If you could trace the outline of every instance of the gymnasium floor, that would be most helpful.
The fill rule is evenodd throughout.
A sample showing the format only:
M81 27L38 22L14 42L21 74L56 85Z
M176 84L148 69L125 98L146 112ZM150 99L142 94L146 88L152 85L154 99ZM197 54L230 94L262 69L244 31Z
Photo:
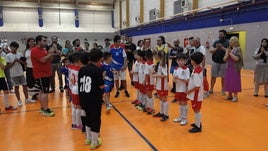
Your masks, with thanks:
M135 99L136 94L134 88L129 85L130 98L125 97L122 90L120 98L112 98L111 101L114 107L108 115L103 107L102 119L101 136L103 143L101 147L96 150L101 151L148 151L152 150L167 151L230 151L263 151L268 150L268 144L267 139L268 133L267 129L268 119L268 108L264 106L268 101L264 96L263 87L260 88L260 92L258 97L253 97L253 71L247 70L242 70L242 91L239 95L239 101L235 103L224 100L224 96L220 94L220 79L218 79L213 94L204 100L202 108L202 122L203 128L201 133L192 134L187 131L191 128L189 124L194 122L193 111L189 108L189 123L185 126L181 126L172 120L178 116L178 104L174 103L170 103L170 119L163 123L158 119L137 110L130 102ZM49 95L49 105L56 113L56 117L45 117L40 115L39 110L39 102L32 104L27 104L15 111L4 111L4 106L2 102L2 94L0 98L0 106L2 110L0 117L0 151L85 151L90 150L88 146L84 145L84 135L78 130L71 130L71 112L70 103L66 100L65 93L56 92ZM15 94L11 94L12 105L16 104ZM174 94L169 92L168 101L173 101ZM155 108L158 112L158 99L155 99ZM114 97L114 92L110 95ZM210 73L210 68L207 72Z

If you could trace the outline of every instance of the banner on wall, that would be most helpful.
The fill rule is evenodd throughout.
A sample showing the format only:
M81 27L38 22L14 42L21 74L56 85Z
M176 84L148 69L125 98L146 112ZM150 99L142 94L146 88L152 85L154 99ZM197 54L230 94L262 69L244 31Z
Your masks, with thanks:
M111 14L111 18L112 28L115 28L114 17L114 11L112 9Z
M79 26L79 13L78 9L74 9L75 21L75 27L78 28Z
M0 26L3 26L4 22L3 21L3 15L2 6L0 6Z
M39 27L43 27L43 16L42 18L43 12L43 8L42 7L38 7L38 16L39 20L38 18L39 23Z

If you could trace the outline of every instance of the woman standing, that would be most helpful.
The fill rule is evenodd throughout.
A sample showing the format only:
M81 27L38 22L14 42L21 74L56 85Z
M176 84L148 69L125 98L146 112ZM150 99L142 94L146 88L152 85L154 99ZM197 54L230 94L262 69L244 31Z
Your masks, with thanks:
M32 100L37 100L37 98L39 90L34 87L35 85L35 81L33 75L33 68L31 58L31 50L35 45L35 39L33 38L29 38L26 43L26 47L24 57L25 55L27 65L26 66L26 80L28 88L28 91L32 97Z
M226 99L226 100L230 100L233 102L237 102L238 100L238 95L237 97L238 92L241 92L241 74L240 72L243 65L243 60L241 48L239 46L239 42L238 37L234 36L230 38L230 47L227 48L226 51L225 55L223 59L226 63L226 70L224 82L225 82L225 91L228 91L228 95Z
M256 59L256 66L254 72L254 96L258 97L259 87L262 84L264 84L265 97L268 97L268 39L266 38L265 38L261 40L261 44L259 48L256 49L253 55L253 58Z

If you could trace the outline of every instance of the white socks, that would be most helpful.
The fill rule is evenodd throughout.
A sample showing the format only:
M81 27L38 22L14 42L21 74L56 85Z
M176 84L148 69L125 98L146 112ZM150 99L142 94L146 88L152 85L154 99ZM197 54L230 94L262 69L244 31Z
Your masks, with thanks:
M91 128L87 126L86 127L86 139L91 140Z
M76 108L75 110L74 105L72 105L72 124L76 124Z
M169 114L168 115L169 109L169 102L168 101L164 102L161 101L163 106L163 111L164 115L168 116Z
M91 132L91 142L94 144L98 144L98 139L99 133L95 132Z
M81 109L76 109L76 123L77 127L78 125L82 125L81 116Z
M147 97L147 107L151 108L149 109L154 109L154 101L153 97L151 98Z
M9 94L4 94L3 96L3 100L5 107L9 107L10 106L8 100Z
M195 113L195 124L199 129L201 125L201 113L199 112L197 113Z
M186 119L187 119L188 113L188 105L182 106L184 105L180 105L180 117Z

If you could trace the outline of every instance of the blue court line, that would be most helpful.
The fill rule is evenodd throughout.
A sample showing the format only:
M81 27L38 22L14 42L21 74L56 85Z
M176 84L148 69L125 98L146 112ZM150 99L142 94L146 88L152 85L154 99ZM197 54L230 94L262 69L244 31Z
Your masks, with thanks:
M113 105L114 110L127 122L129 126L131 126L138 135L150 146L153 151L158 151L158 150L145 136L131 123L118 109Z

